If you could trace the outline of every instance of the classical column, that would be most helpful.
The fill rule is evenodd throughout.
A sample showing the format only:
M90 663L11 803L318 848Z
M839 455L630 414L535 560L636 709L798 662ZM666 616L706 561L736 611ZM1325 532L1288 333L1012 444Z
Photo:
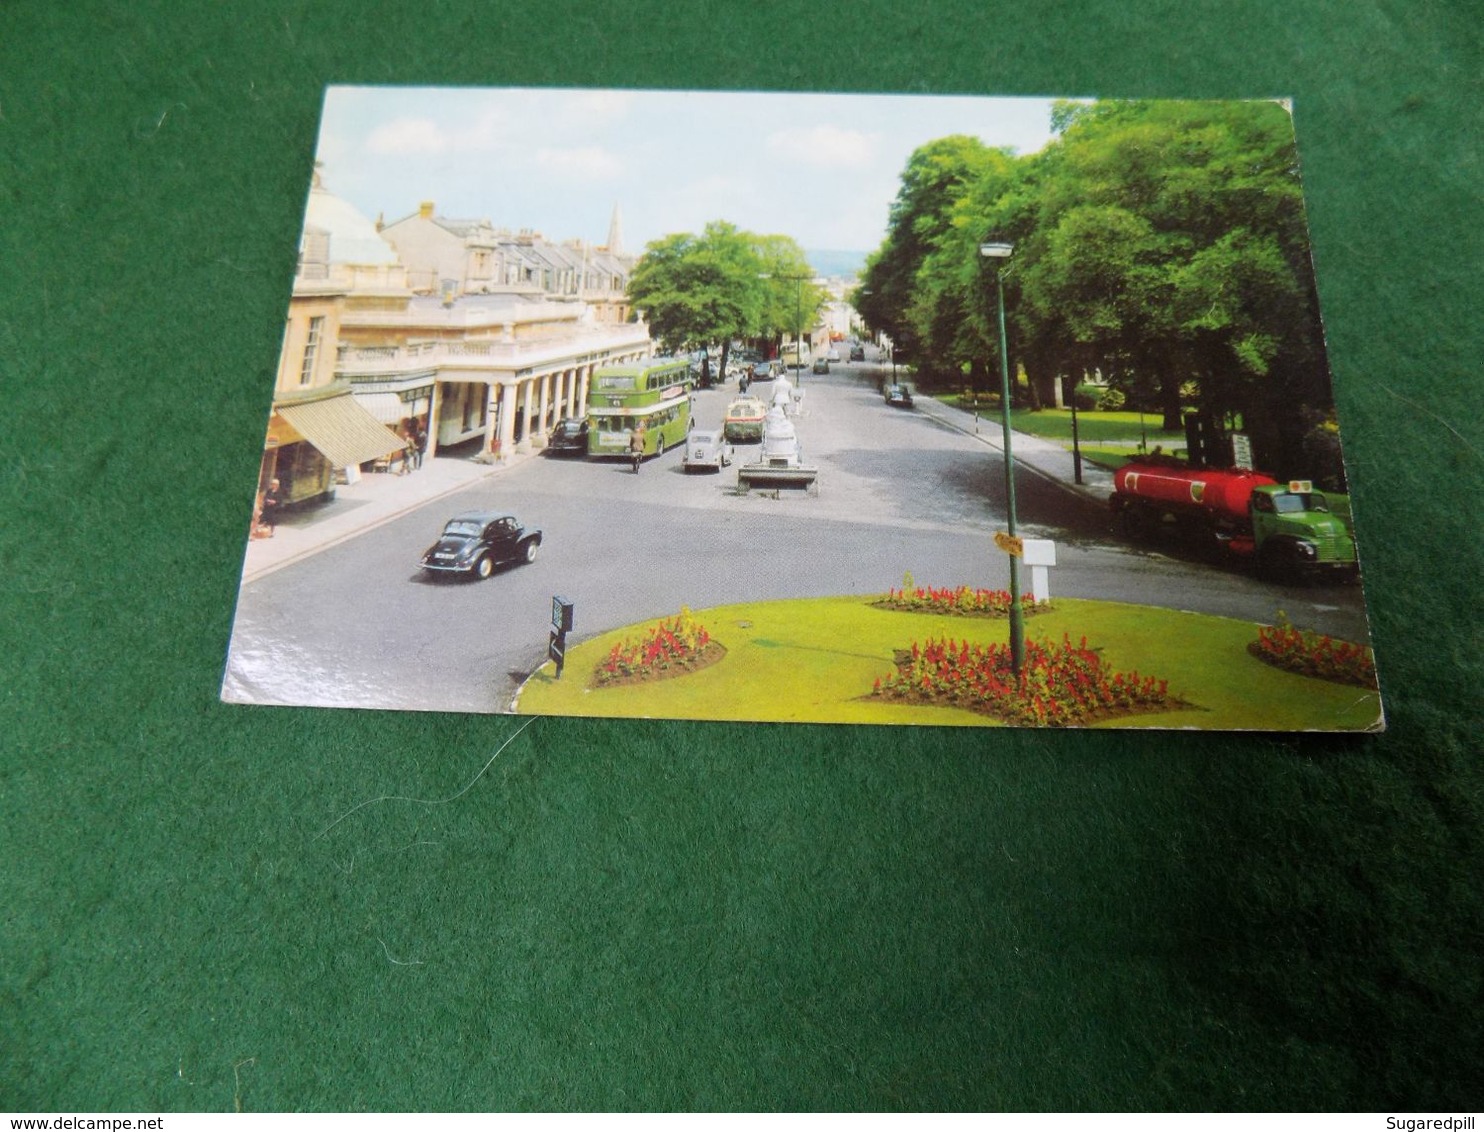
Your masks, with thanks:
M485 409L484 432L481 449L486 453L495 453L498 448L498 438L495 431L497 423L503 415L497 411L498 384L493 381L487 384L485 399ZM465 387L467 396L469 387Z
M435 380L430 400L430 408L427 435L425 456L430 459L435 455L437 448L437 440L442 404L442 382Z
M545 374L540 377L539 426L536 439L536 447L544 447L546 437L553 423L549 420L550 400L550 389L552 378L551 374Z
M499 417L499 439L501 460L508 460L514 448L514 427L516 400L516 385L512 382L501 385L501 397Z
M533 395L533 388L535 379L528 377L522 382L523 436L520 451L529 451L532 445Z

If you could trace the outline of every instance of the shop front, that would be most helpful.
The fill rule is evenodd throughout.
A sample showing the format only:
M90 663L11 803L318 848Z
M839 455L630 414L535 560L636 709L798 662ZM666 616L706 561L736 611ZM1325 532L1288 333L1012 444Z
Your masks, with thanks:
M268 429L259 491L263 491L275 479L279 480L282 502L288 506L312 500L333 498L336 471L380 460L403 449L406 441L359 406L347 387L330 387L296 400L275 402Z

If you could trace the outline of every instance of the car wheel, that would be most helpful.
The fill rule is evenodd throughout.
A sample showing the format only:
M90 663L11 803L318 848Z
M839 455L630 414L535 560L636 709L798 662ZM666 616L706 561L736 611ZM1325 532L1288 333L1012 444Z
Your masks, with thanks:
M474 568L474 574L478 579L483 580L488 579L493 572L494 566L492 558L486 555L480 557Z
M532 539L527 541L524 547L524 559L526 563L534 562L538 556L539 544L536 540Z

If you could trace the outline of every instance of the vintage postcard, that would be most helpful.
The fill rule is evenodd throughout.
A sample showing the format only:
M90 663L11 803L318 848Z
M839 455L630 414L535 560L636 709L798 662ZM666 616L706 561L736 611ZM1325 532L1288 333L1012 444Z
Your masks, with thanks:
M929 725L1366 731L1383 726L1289 107L1274 101L1125 101L647 91L337 87L328 90L251 517L222 697L236 703L615 717Z

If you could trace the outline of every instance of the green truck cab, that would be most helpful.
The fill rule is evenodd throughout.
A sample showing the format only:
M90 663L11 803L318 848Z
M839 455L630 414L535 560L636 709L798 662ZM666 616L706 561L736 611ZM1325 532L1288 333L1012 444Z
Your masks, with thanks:
M1254 487L1249 501L1253 543L1259 567L1274 574L1325 572L1355 572L1357 560L1355 544L1347 523L1348 499L1342 496L1334 498L1335 508L1325 493L1315 491L1309 481L1291 481L1286 484L1273 484Z

